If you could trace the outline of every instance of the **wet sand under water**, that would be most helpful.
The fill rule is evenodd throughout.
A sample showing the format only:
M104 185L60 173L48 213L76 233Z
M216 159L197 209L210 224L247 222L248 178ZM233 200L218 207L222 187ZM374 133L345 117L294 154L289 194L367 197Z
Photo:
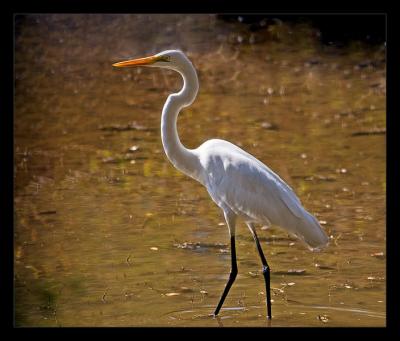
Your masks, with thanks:
M346 47L322 46L307 25L276 25L253 33L236 23L226 23L209 15L76 15L19 15L16 20L14 145L15 203L15 322L17 326L367 326L385 326L386 314L386 74L385 51L379 46L365 46L355 43ZM229 237L222 215L202 186L175 170L164 155L160 138L160 112L168 94L179 89L182 83L178 75L164 70L144 69L114 70L110 64L128 58L139 57L171 48L179 48L187 52L198 71L200 82L199 98L179 117L178 128L182 143L193 149L209 138L224 138L245 149L273 169L295 190L305 207L317 217L331 239L329 247L321 253L312 253L298 241L277 228L259 229L259 236L271 269L273 319L269 325L266 319L264 284L257 252L251 236L242 221L237 227L237 250L239 274L217 319L211 317L228 277L230 264Z

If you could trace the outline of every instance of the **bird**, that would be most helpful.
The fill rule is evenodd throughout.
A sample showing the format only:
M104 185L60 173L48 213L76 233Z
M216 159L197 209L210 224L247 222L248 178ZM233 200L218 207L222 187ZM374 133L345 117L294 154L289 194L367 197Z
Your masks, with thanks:
M112 64L115 68L144 67L153 67L167 69L178 72L183 79L183 85L180 91L169 95L163 107L161 117L161 139L166 156L175 168L202 184L207 190L210 197L222 211L229 231L230 240L231 268L229 277L213 316L217 317L228 293L236 278L238 272L235 243L236 227L237 218L242 219L250 230L260 257L266 290L266 299L267 319L272 319L271 305L270 269L256 233L256 224L275 225L300 239L312 251L318 251L329 245L329 239L316 218L305 209L291 187L266 165L250 154L234 144L222 139L210 139L201 144L198 148L188 149L180 141L177 130L177 121L178 115L182 109L191 105L197 96L199 88L199 82L196 70L187 56L180 50L167 50L147 57L126 60Z

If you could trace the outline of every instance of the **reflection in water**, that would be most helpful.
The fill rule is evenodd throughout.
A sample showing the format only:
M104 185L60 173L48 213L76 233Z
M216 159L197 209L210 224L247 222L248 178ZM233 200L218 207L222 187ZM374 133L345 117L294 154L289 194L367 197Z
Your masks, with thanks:
M309 308L315 309L319 309L328 311L332 310L334 311L349 312L359 314L365 314L371 317L381 318L383 319L386 317L385 314L375 312L367 310L351 308L341 308L337 307L321 306L309 306ZM302 307L306 307L308 306L304 306Z
M187 52L199 73L200 89L198 99L179 117L178 128L182 143L193 149L209 138L222 138L241 146L272 168L296 191L305 207L316 216L331 238L330 246L321 253L311 254L300 242L274 227L260 230L260 239L271 266L274 307L273 326L385 326L386 284L386 176L385 172L386 150L386 67L384 49L355 43L343 48L320 45L312 29L305 24L272 26L253 32L236 23L225 23L210 15L57 15L17 16L15 44L15 182L15 318L17 326L216 326L218 322L211 318L193 318L197 315L208 316L214 310L229 274L229 235L219 209L212 203L203 187L176 171L165 157L160 140L160 112L167 95L182 86L179 76L167 71L134 69L122 74L112 69L111 64L122 59L151 54L169 48L180 48ZM239 307L244 309L220 311L224 326L265 326L265 295L260 267L252 237L241 223L237 229L238 276L225 303L226 308Z
M220 327L223 327L223 324L221 319L218 315L215 317L218 323L219 328Z

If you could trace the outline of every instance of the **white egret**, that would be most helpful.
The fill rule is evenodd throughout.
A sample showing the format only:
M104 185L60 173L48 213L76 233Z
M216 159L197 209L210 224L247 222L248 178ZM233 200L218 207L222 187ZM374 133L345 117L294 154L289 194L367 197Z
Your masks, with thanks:
M232 143L218 139L212 139L205 142L196 149L188 149L183 146L178 136L176 124L178 115L181 109L192 104L198 92L199 84L196 70L184 53L178 50L167 50L152 56L115 63L114 67L132 67L143 66L164 68L176 71L183 77L184 84L180 92L169 95L162 110L161 121L161 135L163 147L168 158L176 168L204 185L212 199L222 210L229 230L231 241L231 270L229 279L213 316L217 315L237 275L237 268L235 244L235 232L236 218L241 217L247 225L255 241L261 260L266 289L267 318L271 319L270 276L270 269L259 242L255 227L256 223L277 225L304 241L311 250L320 249L328 244L328 238L315 217L307 212L294 192L281 178L262 162Z

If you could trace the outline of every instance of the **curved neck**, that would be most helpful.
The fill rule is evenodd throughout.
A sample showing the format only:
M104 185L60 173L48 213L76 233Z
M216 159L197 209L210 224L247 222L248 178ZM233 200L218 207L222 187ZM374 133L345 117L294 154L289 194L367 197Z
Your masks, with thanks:
M200 162L195 152L184 147L180 141L177 131L177 126L176 126L178 114L182 108L190 105L196 97L198 90L198 80L196 72L194 68L191 64L189 64L181 69L177 70L183 77L184 83L183 87L179 93L171 94L164 105L161 120L161 133L162 143L166 154L171 163L179 170L184 173L199 181L200 175Z

